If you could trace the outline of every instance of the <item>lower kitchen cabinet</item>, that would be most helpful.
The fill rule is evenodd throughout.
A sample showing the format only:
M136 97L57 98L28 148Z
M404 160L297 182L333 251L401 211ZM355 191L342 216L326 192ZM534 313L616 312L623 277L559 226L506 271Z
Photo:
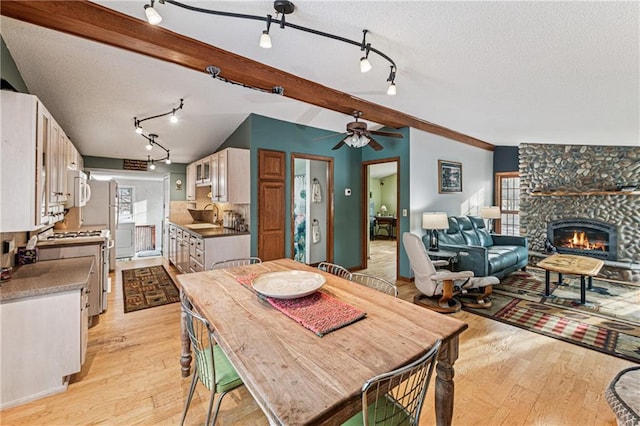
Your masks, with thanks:
M66 390L67 384L64 378L81 370L82 361L86 350L86 342L83 338L84 312L81 302L83 298L80 290L75 290L11 301L0 305L0 317L2 321L2 402L1 409Z
M204 237L196 232L186 230L174 225L170 225L170 235L169 258L170 262L179 270L184 273L202 271L211 269L212 263L224 260L249 257L250 255L250 234L229 235L210 237Z

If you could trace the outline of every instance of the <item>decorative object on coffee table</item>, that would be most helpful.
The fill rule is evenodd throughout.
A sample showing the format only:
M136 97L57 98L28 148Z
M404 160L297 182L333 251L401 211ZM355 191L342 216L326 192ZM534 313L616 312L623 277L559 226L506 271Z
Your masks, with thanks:
M166 271L163 266L153 266L126 270L122 270L123 300L125 313L136 311L166 304L174 303L180 301L179 292L168 273Z

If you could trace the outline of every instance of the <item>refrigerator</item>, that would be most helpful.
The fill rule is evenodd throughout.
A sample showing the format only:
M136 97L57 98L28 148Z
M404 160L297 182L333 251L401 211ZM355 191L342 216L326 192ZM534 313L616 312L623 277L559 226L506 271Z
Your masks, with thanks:
M91 195L90 199L82 209L83 223L84 226L97 225L104 225L109 229L111 238L115 243L117 248L117 236L116 232L117 228L118 208L118 186L116 181L105 181L91 180L89 184L91 191ZM116 250L112 248L109 252L109 270L115 270L116 262Z

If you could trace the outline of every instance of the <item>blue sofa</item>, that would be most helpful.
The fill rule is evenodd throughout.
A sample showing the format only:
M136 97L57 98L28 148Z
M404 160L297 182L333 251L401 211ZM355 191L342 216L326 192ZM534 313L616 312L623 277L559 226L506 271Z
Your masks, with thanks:
M475 276L493 276L501 278L514 271L525 268L528 262L528 246L526 237L490 234L487 229L484 220L477 216L460 216L456 217L449 217L449 229L438 231L439 237L439 249L458 253L457 262L454 266L457 271L469 270L473 271ZM429 238L428 234L423 237L424 246L429 247Z

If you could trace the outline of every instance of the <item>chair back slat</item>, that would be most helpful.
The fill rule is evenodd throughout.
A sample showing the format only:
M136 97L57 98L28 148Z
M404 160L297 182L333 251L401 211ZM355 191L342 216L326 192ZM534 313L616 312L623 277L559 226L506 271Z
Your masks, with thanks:
M227 260L215 262L212 264L211 269L234 268L232 267L244 266L253 264L262 263L262 260L258 257L249 257L247 258L229 259Z
M398 290L396 285L382 278L370 275L363 273L351 273L351 280L355 282L396 297L398 297Z
M322 262L318 264L318 269L349 280L351 279L351 272L342 266L328 262Z

